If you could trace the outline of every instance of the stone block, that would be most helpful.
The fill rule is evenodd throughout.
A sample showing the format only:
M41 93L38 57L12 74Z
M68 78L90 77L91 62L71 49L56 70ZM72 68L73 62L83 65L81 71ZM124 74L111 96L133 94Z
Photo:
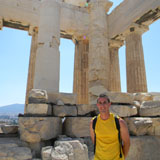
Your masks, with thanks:
M26 114L37 115L52 115L52 106L49 104L42 104L44 103L40 104L35 104L31 103L33 104L28 104L26 108Z
M152 119L152 123L154 130L154 135L159 136L160 136L160 118L158 117L156 118L150 118Z
M125 118L125 120L127 123L130 134L133 135L137 136L144 135L153 135L154 133L153 123L151 118L135 117L131 117L129 118Z
M53 105L53 115L56 116L60 117L71 116L77 116L77 110L76 106L69 106L65 105L59 106L55 105L54 107Z
M64 134L71 137L86 137L90 136L90 131L89 127L90 125L90 121L92 117L66 117L64 124Z
M134 101L140 101L138 102L148 101L152 101L153 99L152 95L148 93L133 93L134 99Z
M57 105L61 105L60 106L64 105L63 101L59 100L57 100Z
M160 144L160 138L155 136L133 136L135 137L131 137L131 144L128 156L127 156L126 160L158 160L160 156L160 150L159 152Z
M60 133L61 135L62 127L62 122L61 118L57 117L19 117L19 124L20 136L21 140L31 143L36 143L45 140L49 140L53 138L56 138Z
M132 117L128 118L125 118L126 123L127 122L129 130L132 136L133 135L137 136L142 135L151 135L160 136L160 118L156 118L144 117Z
M102 93L106 93L107 91L105 87L101 85L95 85L89 88L89 92L92 96L96 96L97 97Z
M88 114L92 112L98 113L98 109L96 104L91 105L85 104L79 104L78 106L77 104L78 115L84 115Z
M18 125L2 125L1 127L2 133L9 134L14 134L18 133Z
M139 109L141 104L140 103L139 101L133 101L133 105L137 107Z
M111 105L110 110L110 112L114 113L114 114L119 116L122 117L127 117L135 115L137 115L137 108L135 106L129 105Z
M133 104L134 99L133 94L128 93L116 92L100 92L100 94L103 93L105 93L109 98L112 103L121 104ZM97 102L97 99L99 95L99 91L98 94L93 96L92 97L92 101L89 103L94 104L98 103Z
M58 93L48 93L48 101L55 104L59 104L59 101L61 101L61 103L65 104L69 104L73 105L76 104L76 94L64 93L60 93L56 92Z
M143 117L144 116L160 116L160 101L146 101L148 102L143 102L140 107L139 114L139 115Z
M45 146L47 147L43 147L41 151L42 160L51 160L51 155L53 148L52 146Z
M128 104L133 104L134 98L133 100L133 95L129 93L115 92L108 92L105 94L109 96L107 97L109 97L111 102L113 103Z
M42 154L43 160L74 160L88 160L88 150L86 145L81 143L80 141L76 140L57 140L59 141L55 141L54 147L50 146L49 146L42 148Z
M28 103L47 103L48 102L48 98L47 91L39 89L33 89L29 92Z
M64 149L66 151L62 153L68 152L67 156L68 154L69 156L68 155L69 159L69 160L73 159L74 160L88 160L88 151L87 146L83 144L80 141L76 140L72 140L68 141L56 141L55 144L55 149L58 146ZM69 149L70 147L70 151Z

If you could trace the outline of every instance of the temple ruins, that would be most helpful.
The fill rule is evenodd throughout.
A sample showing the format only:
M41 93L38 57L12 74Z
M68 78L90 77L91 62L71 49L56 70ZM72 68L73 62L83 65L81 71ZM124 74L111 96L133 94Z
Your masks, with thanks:
M131 148L127 160L158 160L160 156L160 93L148 93L142 39L142 35L149 30L149 25L153 23L160 18L160 0L125 0L109 14L107 14L113 3L108 0L0 0L0 31L5 27L9 27L27 31L32 38L30 56L26 96L26 103L25 110L23 115L19 115L18 138L11 138L8 143L2 138L0 138L0 160L3 160L11 157L15 160L17 159L26 160L37 158L44 160L93 160L93 146L89 137L89 123L92 117L98 114L96 103L97 96L101 93L106 93L110 98L112 103L111 110L114 113L125 119L128 125L131 137ZM59 50L60 38L66 38L72 40L75 45L74 74L73 94L61 93L59 91L60 54ZM126 64L127 86L127 93L122 93L121 88L118 50L122 45L126 45ZM0 128L6 135L7 133L5 126ZM63 146L67 146L71 150L68 150ZM9 146L13 146L12 150Z

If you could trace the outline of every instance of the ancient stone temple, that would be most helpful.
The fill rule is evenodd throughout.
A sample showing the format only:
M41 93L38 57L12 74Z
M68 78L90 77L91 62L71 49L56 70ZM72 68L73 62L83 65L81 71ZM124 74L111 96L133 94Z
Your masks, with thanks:
M160 18L160 0L125 0L108 15L108 12L112 5L112 2L108 0L0 0L0 30L4 27L9 27L27 31L32 38L26 97L26 104L24 114L19 116L18 137L0 138L0 160L8 159L21 160L37 159L50 160L93 160L93 146L90 139L89 126L90 121L93 116L98 114L96 103L97 96L101 93L105 93L110 97L112 104L111 111L123 118L127 122L131 137L131 148L127 160L158 160L160 156L160 93L147 93L147 82L142 41L142 35L149 30L149 25L153 23ZM61 93L59 91L60 54L59 50L60 38L65 38L73 40L75 47L73 94ZM122 93L121 88L118 50L122 45L126 45L126 62L127 84L127 93ZM8 129L8 125L0 127L2 133L12 135L15 125Z

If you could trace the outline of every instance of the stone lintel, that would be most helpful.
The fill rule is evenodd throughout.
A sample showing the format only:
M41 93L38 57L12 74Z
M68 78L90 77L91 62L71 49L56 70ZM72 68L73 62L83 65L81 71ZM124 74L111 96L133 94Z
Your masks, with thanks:
M89 11L92 7L96 7L99 6L104 7L106 12L108 12L108 11L112 6L113 4L114 3L108 0L90 0L89 5Z
M122 40L110 40L109 43L109 48L119 48L124 45L124 41Z
M137 33L141 35L149 30L149 27L145 25L141 25L134 23L123 33L124 38L125 37L130 34L133 33Z

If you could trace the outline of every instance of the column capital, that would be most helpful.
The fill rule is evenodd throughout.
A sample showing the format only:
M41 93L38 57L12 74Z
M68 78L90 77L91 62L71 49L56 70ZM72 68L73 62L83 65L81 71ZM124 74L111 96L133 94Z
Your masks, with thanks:
M4 20L0 19L0 30L2 30L3 26L3 21Z
M72 36L72 41L76 44L77 41L83 41L87 43L89 42L89 38L86 36L74 36L76 35Z
M142 34L149 30L149 27L145 25L141 25L134 23L123 33L123 37L124 35L125 37L130 34L135 33L137 33L141 35Z
M110 40L108 44L109 46L109 48L119 48L124 45L124 41L122 40Z
M34 33L38 33L38 27L32 26L33 25L29 26L28 34L31 36L33 36Z
M111 7L113 4L114 3L108 0L90 0L88 4L89 4L89 12L92 8L99 7L103 7L104 8L107 13L108 11Z

